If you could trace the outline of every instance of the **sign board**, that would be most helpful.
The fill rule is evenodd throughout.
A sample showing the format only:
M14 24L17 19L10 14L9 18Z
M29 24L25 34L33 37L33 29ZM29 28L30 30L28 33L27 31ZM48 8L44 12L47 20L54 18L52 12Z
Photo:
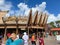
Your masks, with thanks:
M60 35L56 35L57 42L58 41L60 41Z

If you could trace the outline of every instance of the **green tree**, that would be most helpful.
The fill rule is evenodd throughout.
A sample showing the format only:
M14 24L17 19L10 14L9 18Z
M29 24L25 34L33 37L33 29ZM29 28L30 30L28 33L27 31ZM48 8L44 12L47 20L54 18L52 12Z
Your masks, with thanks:
M56 21L57 28L58 27L60 27L60 20Z
M49 24L54 28L56 28L56 25L55 27L54 22L50 22Z

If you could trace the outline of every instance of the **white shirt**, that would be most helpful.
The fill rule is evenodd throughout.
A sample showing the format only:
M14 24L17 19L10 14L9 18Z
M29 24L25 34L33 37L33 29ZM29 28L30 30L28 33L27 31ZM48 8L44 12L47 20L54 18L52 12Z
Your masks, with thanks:
M28 35L23 35L22 39L26 42L28 41Z

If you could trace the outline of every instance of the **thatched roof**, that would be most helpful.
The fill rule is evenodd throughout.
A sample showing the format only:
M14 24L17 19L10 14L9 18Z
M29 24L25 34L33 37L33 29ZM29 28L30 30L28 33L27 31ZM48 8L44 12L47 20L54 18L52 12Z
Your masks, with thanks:
M47 15L42 13L38 14L38 11L35 12L35 15L32 16L32 10L30 10L29 16L17 16L19 17L13 16L8 17L4 18L4 16L3 19L0 20L3 20L3 23L10 24L16 24L17 21L18 23L19 24L23 24L21 25L27 24L25 25L32 26L30 25L34 26L39 25L39 26L43 25L44 26L47 22L47 18L48 16ZM2 18L2 17L1 17L1 18Z
M0 11L0 24L3 24L2 17L3 17L9 12L5 11Z

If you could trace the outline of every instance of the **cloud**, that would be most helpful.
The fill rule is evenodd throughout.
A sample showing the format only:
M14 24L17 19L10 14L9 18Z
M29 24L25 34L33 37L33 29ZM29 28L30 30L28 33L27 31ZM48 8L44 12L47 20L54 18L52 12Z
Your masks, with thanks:
M18 3L19 10L20 8L21 15L28 15L30 8L28 7L29 6L24 3L20 3L19 5Z
M0 10L2 11L6 11L10 10L12 6L11 2L7 2L4 0L0 0Z
M56 21L56 16L55 18L54 14L50 14L48 17L48 23L54 21Z
M0 5L4 4L4 1L6 0L0 0Z
M60 20L60 15L59 13L56 17L54 14L49 14L48 20L47 23L52 22L56 22L54 21Z
M45 9L46 7L46 2L42 2L41 4L37 5L34 6L36 7L29 8L27 4L23 3L18 4L19 9L20 7L20 12L18 12L22 15L28 15L29 14L29 10L32 9L32 14L35 15L33 14L37 11L36 10L40 13L41 12L46 13L48 15L48 19L47 23L57 21L55 20L60 20L60 14L58 14L58 16L53 15L55 14L51 14Z
M37 9L39 12L43 12L45 10L46 6L46 2L42 2L42 4L36 5L34 6L36 7L29 8L27 4L23 3L18 4L19 9L20 7L20 12L23 12L22 14L22 16L24 12L24 14L24 15L28 15L29 14L29 10L32 9L32 14L34 14Z
M21 3L17 6L22 10L28 10L29 9L28 5L24 4L26 3Z
M29 10L32 9L32 13L34 16L35 11L38 10L40 14L40 12L42 12L47 14L48 15L48 19L47 23L57 21L55 20L60 20L60 14L58 14L58 16L53 15L55 14L51 14L45 9L46 7L46 2L42 2L42 3L38 5L34 5L36 6L34 7L29 8L27 4L23 3L21 3L17 5L19 9L20 10L12 11L10 9L12 5L11 4L10 2L8 6L11 6L9 7L7 9L6 3L5 5L3 1L2 2L1 4L3 5L3 3L6 7L5 8L1 8L5 10L6 8L6 10L10 10L9 13L5 16L9 16L13 14L14 15L15 13L15 16L20 16L18 15L23 16L28 16L29 14Z
M57 19L58 20L60 20L60 14L58 14Z

